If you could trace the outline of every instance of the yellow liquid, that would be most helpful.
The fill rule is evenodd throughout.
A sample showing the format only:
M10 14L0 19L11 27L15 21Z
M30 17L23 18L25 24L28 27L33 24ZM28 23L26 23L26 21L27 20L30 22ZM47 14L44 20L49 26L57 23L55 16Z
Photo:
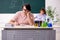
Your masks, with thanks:
M35 22L34 27L38 27L38 24L36 23Z

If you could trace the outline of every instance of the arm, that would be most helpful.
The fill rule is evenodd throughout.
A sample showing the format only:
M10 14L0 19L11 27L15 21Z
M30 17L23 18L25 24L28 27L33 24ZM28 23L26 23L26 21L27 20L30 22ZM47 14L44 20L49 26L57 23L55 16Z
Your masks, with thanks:
M16 14L9 22L10 24L17 25L17 21L19 13L17 11Z
M34 18L32 14L28 13L27 15L29 24L32 25L34 25Z

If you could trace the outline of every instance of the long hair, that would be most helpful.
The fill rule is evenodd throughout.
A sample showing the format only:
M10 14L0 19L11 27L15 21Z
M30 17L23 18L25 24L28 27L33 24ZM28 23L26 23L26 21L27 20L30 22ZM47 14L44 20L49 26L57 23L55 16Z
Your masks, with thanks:
M44 13L45 15L46 13L46 12L44 8L43 8L39 11L43 11Z

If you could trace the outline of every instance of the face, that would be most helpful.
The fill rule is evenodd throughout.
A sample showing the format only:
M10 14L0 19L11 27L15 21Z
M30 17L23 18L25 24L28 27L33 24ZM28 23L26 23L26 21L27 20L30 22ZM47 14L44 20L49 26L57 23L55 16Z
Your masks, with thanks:
M44 11L42 10L39 12L42 14L44 14Z
M23 11L24 13L28 13L29 11L25 8L27 7L23 6Z

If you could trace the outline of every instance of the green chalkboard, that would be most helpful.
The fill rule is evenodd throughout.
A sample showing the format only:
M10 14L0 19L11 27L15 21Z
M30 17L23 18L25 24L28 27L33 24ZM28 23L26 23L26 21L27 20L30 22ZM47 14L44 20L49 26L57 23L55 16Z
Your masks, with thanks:
M0 0L0 13L14 13L20 10L22 10L22 5L27 4L25 3L29 3L31 5L32 9L32 11L30 12L37 13L38 13L41 8L45 8L45 0Z

